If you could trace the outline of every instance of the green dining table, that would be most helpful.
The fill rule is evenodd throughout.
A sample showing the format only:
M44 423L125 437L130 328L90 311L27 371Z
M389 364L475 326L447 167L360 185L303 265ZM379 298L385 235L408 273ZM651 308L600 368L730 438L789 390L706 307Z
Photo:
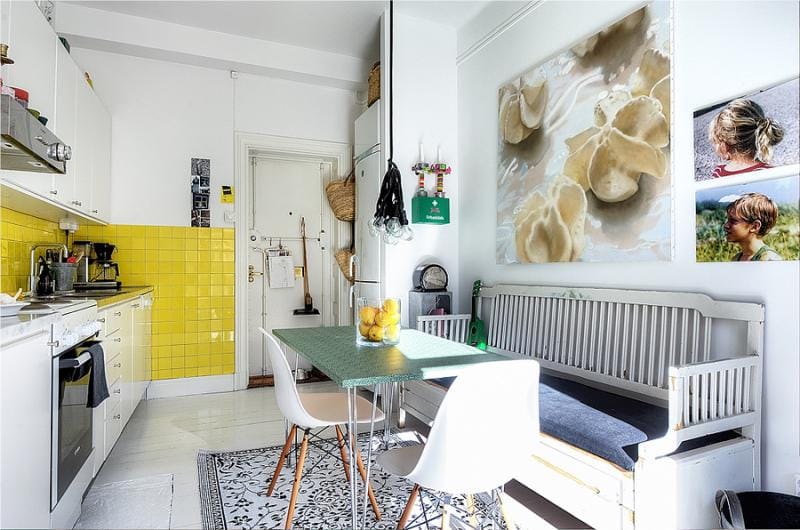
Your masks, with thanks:
M348 408L348 440L357 439L357 425L355 421L355 396L359 387L384 384L389 385L405 381L431 379L458 375L459 371L468 366L481 363L508 360L509 358L411 329L402 329L399 344L373 346L357 344L355 326L309 328L274 329L273 333L286 347L307 360L347 392ZM356 473L350 473L350 498L353 529L367 527L367 487L363 487L363 510L360 518L358 507L359 487ZM377 406L377 390L373 395L369 440L374 437L374 419ZM371 457L368 453L365 485L369 483ZM354 443L349 443L350 463L355 461ZM368 451L372 448L371 442Z

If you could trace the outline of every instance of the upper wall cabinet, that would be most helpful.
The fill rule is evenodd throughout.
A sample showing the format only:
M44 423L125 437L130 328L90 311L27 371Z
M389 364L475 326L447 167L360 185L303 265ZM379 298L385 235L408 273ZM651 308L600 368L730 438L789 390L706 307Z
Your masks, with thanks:
M55 109L55 80L56 44L58 40L53 30L33 1L13 1L8 4L10 25L8 38L9 54L15 61L14 66L3 67L3 83L26 90L29 94L29 108L37 109L46 117L53 118Z
M111 191L111 116L100 100L95 99L93 122L97 125L94 131L94 141L95 149L93 155L92 174L93 180L91 200L90 215L102 219L110 219Z
M65 174L52 174L12 171L1 171L2 179L63 209L65 213L74 213L103 222L110 220L111 116L86 81L82 70L75 63L33 1L0 1L4 13L3 28L8 27L9 53L16 63L2 68L3 83L25 89L30 93L29 108L35 108L49 119L48 126L62 142L72 147L73 153Z
M72 147L72 158L66 165L67 171L65 175L57 174L53 176L53 187L52 194L58 196L61 201L71 200L74 190L74 182L76 178L76 163L79 158L78 148L76 143L77 93L79 78L79 70L64 47L60 45L57 46L55 95L56 107L52 130L64 143Z
M7 36L9 48L9 55L16 63L2 67L3 85L21 88L29 93L29 108L39 110L42 115L50 119L54 118L55 108L55 69L57 37L35 4L27 1L4 1L1 8L4 13L3 29ZM9 171L3 173L3 177L28 190L47 197L52 189L53 175L48 173Z

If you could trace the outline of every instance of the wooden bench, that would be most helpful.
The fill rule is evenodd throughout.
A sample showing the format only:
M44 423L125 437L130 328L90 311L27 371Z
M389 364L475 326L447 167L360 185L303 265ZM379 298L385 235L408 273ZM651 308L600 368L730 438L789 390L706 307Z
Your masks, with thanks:
M759 304L713 300L704 294L526 285L501 285L481 288L479 310L486 324L489 351L510 356L537 359L544 372L587 386L664 407L669 412L665 436L640 443L634 469L630 471L545 433L529 462L521 466L517 480L595 528L670 527L668 516L658 511L687 510L688 506L679 507L681 484L666 484L664 460L684 442L731 430L740 432L738 440L752 448L752 468L742 472L752 474L752 488L760 488L761 364L764 308ZM430 423L447 389L424 381L405 382L401 390L401 410ZM464 343L470 315L420 316L417 324L420 330ZM685 491L708 491L708 500L700 499L703 509L713 507L714 473L709 474L708 484L694 484Z

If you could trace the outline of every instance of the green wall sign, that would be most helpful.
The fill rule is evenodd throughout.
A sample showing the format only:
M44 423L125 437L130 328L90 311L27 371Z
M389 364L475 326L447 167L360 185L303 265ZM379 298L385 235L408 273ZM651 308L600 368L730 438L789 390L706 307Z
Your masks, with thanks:
M412 222L420 224L449 224L450 220L450 207L448 198L440 197L416 196L412 198Z

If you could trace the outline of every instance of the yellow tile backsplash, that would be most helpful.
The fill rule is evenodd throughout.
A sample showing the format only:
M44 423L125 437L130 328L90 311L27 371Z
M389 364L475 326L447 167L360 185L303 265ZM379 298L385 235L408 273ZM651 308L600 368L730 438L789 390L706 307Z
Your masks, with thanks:
M234 230L227 228L198 228L161 226L109 225L105 226L81 226L71 239L113 243L118 247L113 257L119 264L121 281L126 285L150 285L154 287L152 376L154 380L234 373ZM19 288L27 289L31 244L41 242L62 243L66 237L57 224L3 207L0 211L0 291L12 294Z
M109 225L105 226L81 226L74 239L116 244L117 249L112 257L119 264L120 278L124 285L152 285L154 289L153 324L153 355L152 380L212 375L231 374L234 369L234 230L230 228L200 228L163 226Z
M58 228L57 223L41 219L3 207L0 210L0 291L13 295L18 288L28 291L28 279L30 264L30 251L32 244L41 242L60 243L65 241L65 233Z

